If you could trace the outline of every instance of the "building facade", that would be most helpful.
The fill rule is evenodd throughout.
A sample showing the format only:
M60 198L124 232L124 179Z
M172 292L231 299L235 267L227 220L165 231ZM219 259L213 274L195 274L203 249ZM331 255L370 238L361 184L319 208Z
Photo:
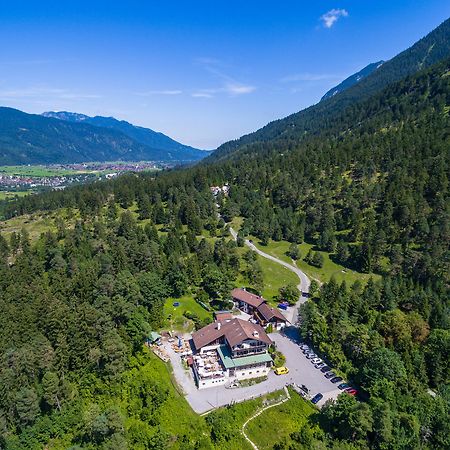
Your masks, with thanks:
M272 341L260 325L238 319L233 319L225 322L217 321L195 332L192 337L192 344L194 351L192 367L199 389L215 386L236 380L241 380L259 377L267 375L273 365L273 361L268 351Z

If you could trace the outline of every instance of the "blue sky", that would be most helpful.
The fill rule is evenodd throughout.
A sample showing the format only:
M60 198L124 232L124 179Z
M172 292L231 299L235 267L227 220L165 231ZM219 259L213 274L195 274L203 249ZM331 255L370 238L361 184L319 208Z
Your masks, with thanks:
M155 1L32 1L0 1L0 104L35 113L51 110L68 110L93 115L110 115L163 132L182 142L202 148L214 148L223 142L254 130L273 120L297 111L318 101L325 91L370 62L392 57L415 42L450 16L450 2L442 0L267 1L263 0Z

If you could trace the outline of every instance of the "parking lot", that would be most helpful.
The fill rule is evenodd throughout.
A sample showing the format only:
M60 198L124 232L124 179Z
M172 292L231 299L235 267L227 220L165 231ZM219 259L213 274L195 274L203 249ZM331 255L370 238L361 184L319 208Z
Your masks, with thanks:
M311 397L320 392L325 396L318 404L320 408L328 398L336 398L341 391L325 377L321 371L315 368L302 352L296 339L296 330L291 327L284 333L270 333L270 338L276 343L277 347L286 357L286 365L289 369L289 374L278 376L271 371L266 381L252 386L230 389L221 386L200 390L196 387L191 370L186 370L182 365L180 356L166 342L164 346L172 364L176 380L194 411L201 414L215 408L233 403L251 399L281 389L288 384L305 385L309 390Z

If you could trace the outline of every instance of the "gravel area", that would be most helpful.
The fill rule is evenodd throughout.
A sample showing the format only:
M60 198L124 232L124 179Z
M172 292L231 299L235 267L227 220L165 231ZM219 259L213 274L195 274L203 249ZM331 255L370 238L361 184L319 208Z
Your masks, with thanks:
M269 335L276 344L278 349L286 356L286 365L289 369L289 374L280 376L275 375L273 371L270 372L267 380L258 384L247 387L228 389L222 386L198 390L195 384L192 371L183 368L180 356L176 354L168 343L164 345L172 363L174 375L179 386L183 391L187 400L195 412L201 414L215 408L255 398L283 388L288 384L295 383L299 385L304 384L310 391L311 397L321 391L325 398L317 405L321 407L327 398L336 398L340 392L335 385L325 378L322 372L314 367L301 351L295 337L295 329L291 328L287 329L285 334L273 333Z

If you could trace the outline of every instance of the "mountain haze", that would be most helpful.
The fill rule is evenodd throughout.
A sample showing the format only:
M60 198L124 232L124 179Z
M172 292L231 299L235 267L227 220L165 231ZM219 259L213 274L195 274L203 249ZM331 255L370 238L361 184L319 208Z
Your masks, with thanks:
M206 156L205 151L182 144L176 141L164 134L148 128L133 125L129 122L111 117L96 116L92 117L82 114L64 111L58 112L51 111L41 114L45 117L50 117L76 123L87 123L99 127L117 130L123 133L138 142L153 148L167 151L170 159L191 160L197 160Z
M91 161L137 161L141 160L179 163L196 161L208 153L178 144L163 135L159 137L161 142L170 143L164 148L152 146L141 142L120 130L120 126L111 126L115 119L110 119L107 127L98 126L83 120L73 121L62 120L51 117L26 113L9 107L0 107L0 165L71 163ZM140 132L145 135L149 135L151 130L137 129L136 134ZM132 125L116 121L124 128L131 129Z

